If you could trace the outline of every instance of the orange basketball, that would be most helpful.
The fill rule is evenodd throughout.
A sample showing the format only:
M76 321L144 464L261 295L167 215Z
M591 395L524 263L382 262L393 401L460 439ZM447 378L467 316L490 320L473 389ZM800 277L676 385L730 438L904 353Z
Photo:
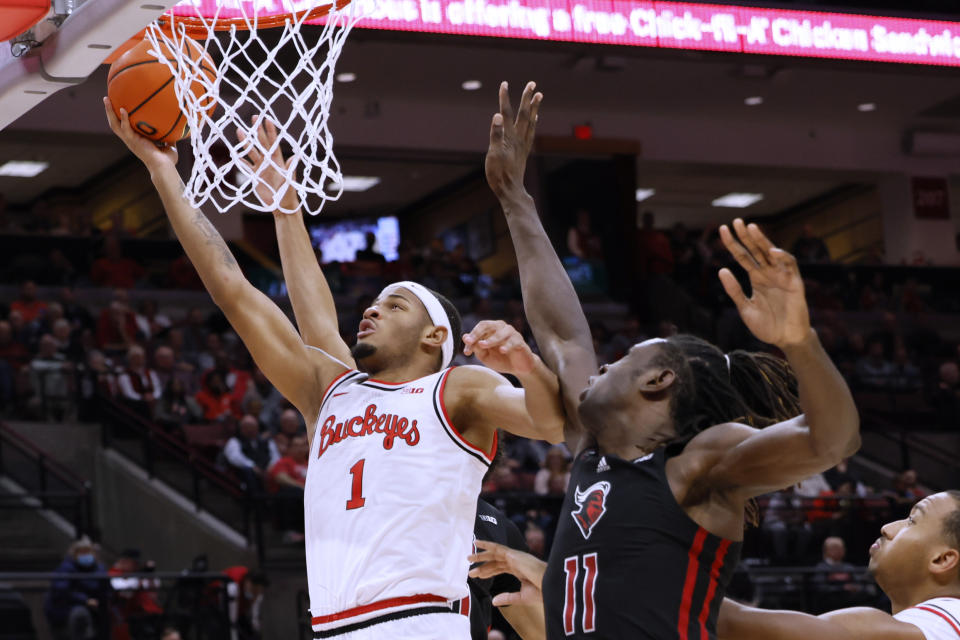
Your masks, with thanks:
M118 116L120 107L126 109L132 127L141 134L157 142L174 143L188 134L187 120L181 111L174 88L174 77L166 63L159 60L151 53L152 44L146 39L122 55L112 63L108 75L108 95ZM185 52L192 61L203 55L201 68L212 82L216 75L216 68L211 58L196 41L186 38L183 46L190 49ZM160 43L162 54L176 66L175 56L165 44ZM203 84L199 81L193 81L191 89L199 99L204 93ZM208 112L212 113L217 104L211 98Z

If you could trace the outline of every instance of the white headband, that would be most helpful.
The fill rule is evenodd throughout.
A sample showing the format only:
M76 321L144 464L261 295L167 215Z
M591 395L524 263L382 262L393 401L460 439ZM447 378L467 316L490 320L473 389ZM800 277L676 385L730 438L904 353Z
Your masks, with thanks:
M415 295L425 307L432 323L436 326L447 328L447 335L442 347L442 368L446 368L452 360L454 340L451 325L446 312L437 297L427 288L417 283L409 281L400 281L386 286L381 292L379 296L381 298L391 294L398 288L406 289Z

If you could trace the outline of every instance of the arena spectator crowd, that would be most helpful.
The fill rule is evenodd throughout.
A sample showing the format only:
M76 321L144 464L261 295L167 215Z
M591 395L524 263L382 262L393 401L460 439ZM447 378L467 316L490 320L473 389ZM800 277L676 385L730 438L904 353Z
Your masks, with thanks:
M60 565L53 570L56 575L43 599L43 614L52 636L58 640L179 640L184 636L227 640L262 640L260 610L268 582L264 574L242 566L232 566L211 572L205 553L196 557L190 568L180 572L175 579L154 577L157 566L152 560L143 560L139 548L124 549L109 567L104 561L101 547L86 536L70 544Z
M103 236L98 256L88 265L73 264L62 252L40 270L21 263L16 268L32 277L21 280L16 295L0 303L0 416L9 418L94 421L103 397L123 405L167 434L189 444L196 425L220 425L223 436L219 448L200 450L250 496L266 497L274 507L274 522L284 544L301 544L303 537L302 499L309 452L302 418L265 378L222 316L209 302L185 308L160 303L161 288L197 289L197 281L189 262L178 256L163 273L124 254L122 233ZM943 338L929 320L929 312L960 313L957 301L945 299L919 270L893 271L880 267L849 269L831 264L826 245L807 228L792 249L804 266L808 296L819 337L858 395L860 409L889 404L893 397L923 413L930 427L955 427L960 413L960 344ZM772 566L818 566L829 571L813 585L825 599L840 593L852 604L871 601L877 595L856 579L846 563L863 564L869 536L889 517L901 515L924 494L915 470L904 470L889 487L867 487L845 463L829 472L761 499L762 523L751 538L754 552ZM668 230L657 229L653 214L646 214L638 233L637 294L620 313L597 314L590 325L601 362L618 360L635 342L689 330L712 338L725 349L760 348L741 325L714 273L732 265L715 229L691 230L679 224ZM345 310L341 329L348 343L363 309L386 282L413 278L459 302L466 331L483 319L500 318L512 324L536 348L524 316L515 273L496 280L484 274L460 244L449 251L439 239L420 251L401 245L398 261L385 262L371 238L356 262L322 265L337 300L355 300L354 308ZM536 556L548 553L571 462L567 449L503 435L499 461L484 480L484 492L501 498ZM93 581L84 590L52 588L45 607L51 624L67 630L96 624L107 598L104 584ZM602 247L588 213L582 211L567 238L570 260L603 261ZM667 290L686 295L688 309L674 317L653 311L647 296ZM149 612L153 604L146 589L123 598L124 589L115 589L109 597L131 611ZM90 572L90 543L69 550L62 571ZM116 580L140 561L130 554L114 565ZM264 281L264 289L280 291L277 282ZM460 354L456 363L472 362Z

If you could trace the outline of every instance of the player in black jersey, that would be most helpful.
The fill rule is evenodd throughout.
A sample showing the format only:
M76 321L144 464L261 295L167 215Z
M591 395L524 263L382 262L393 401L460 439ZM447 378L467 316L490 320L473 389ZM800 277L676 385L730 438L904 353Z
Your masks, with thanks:
M829 612L818 617L795 611L778 611L757 609L726 599L721 604L716 635L721 640L858 640L955 640L960 637L960 491L951 490L929 496L915 505L907 519L889 523L881 528L881 535L871 547L869 570L891 601L893 615L871 607L854 607ZM530 576L543 575L545 563L520 551L489 543L479 543L492 551L484 553L488 562L472 574L492 575L499 571L514 571ZM524 598L515 593L502 596L503 601L535 600L529 594ZM528 581L523 588L533 589Z
M540 602L508 604L503 606L497 598L501 594L516 593L520 588L520 581L509 573L484 578L474 577L469 578L470 596L460 603L460 612L470 616L472 640L486 640L491 623L494 606L498 606L501 613L523 640L537 640L545 638L543 607ZM528 548L523 534L505 513L482 499L478 499L474 534L476 540L493 541L508 548L527 553Z
M859 419L849 389L812 330L796 259L770 242L757 226L734 221L735 236L725 225L719 230L725 246L750 277L751 297L747 298L732 271L723 268L718 275L752 335L784 352L787 362L769 355L736 351L727 355L708 342L686 335L636 344L622 359L597 371L591 332L575 293L522 183L542 96L528 83L515 118L505 83L500 87L500 111L493 119L486 163L486 177L504 210L516 252L526 313L544 361L558 376L567 413L566 442L576 457L545 576L524 576L528 593L542 586L548 638L621 638L659 640L715 639L717 612L739 553L745 515L753 497L788 486L833 466L859 448ZM479 558L498 560L496 546Z

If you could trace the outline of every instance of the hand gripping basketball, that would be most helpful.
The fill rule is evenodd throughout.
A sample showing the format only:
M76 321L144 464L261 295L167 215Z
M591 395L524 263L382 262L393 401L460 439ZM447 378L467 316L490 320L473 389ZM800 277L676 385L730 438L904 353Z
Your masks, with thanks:
M132 128L126 110L122 108L116 109L107 96L103 98L106 116L111 129L126 145L151 171L165 164L175 167L178 157L176 147L172 145L161 145L141 135Z
M124 109L127 113L133 128L140 134L157 142L173 144L188 134L188 119L181 110L175 87L178 81L168 63L185 79L191 70L179 64L175 55L165 43L161 43L159 55L149 40L144 40L117 58L111 66L108 75L108 95L119 115L119 110ZM217 104L209 93L216 79L216 68L212 59L196 41L185 37L181 44L185 65L197 64L200 72L190 84L190 91L196 96L198 103L211 113Z

